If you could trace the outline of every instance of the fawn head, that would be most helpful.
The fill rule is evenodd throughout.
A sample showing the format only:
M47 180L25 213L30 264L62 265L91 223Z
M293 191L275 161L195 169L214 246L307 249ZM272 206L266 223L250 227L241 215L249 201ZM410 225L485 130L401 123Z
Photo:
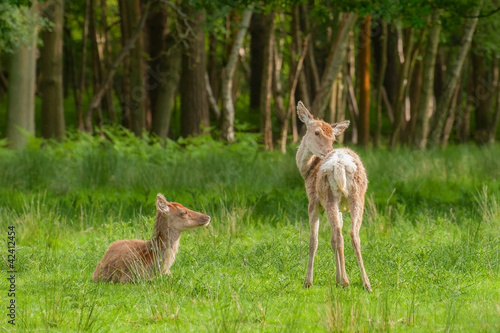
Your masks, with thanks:
M164 217L163 221L167 224L165 227L172 228L179 231L184 231L196 228L201 226L205 227L209 225L211 220L210 216L189 209L178 203L172 202L168 202L163 195L159 193L157 196L156 201L157 213Z
M348 127L350 123L348 119L339 123L329 124L322 120L318 120L314 118L301 101L299 101L297 105L297 112L299 119L307 126L307 131L303 139L308 149L315 155L320 158L324 158L329 151L333 150L332 146L335 141L337 136L343 133Z

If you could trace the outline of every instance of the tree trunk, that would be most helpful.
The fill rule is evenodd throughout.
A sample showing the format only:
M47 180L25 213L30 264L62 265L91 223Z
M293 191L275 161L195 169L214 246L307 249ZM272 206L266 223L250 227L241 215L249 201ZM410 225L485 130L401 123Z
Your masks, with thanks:
M91 0L86 0L85 13L84 17L84 21L82 29L82 35L81 58L79 72L79 78L75 86L74 91L74 95L77 118L77 128L82 131L85 130L82 98L85 87L85 73L86 63L87 45L88 33L89 19L91 8ZM75 68L75 82L76 80L76 65Z
M455 121L455 116L457 112L457 102L461 89L460 85L461 85L459 80L459 84L457 84L452 100L449 114L448 115L447 119L444 125L443 135L441 143L441 148L445 148L448 144L449 139L452 129L453 125Z
M472 60L474 92L475 112L475 132L474 137L477 142L483 144L489 142L489 131L491 123L494 98L496 91L497 78L495 76L497 70L494 60L492 68L489 65L490 63L487 58L482 55L472 53L471 56Z
M294 64L295 50L291 53L292 59L291 63L293 64L294 68L292 79L290 86L289 97L289 102L286 115L285 120L282 125L281 132L281 149L282 153L286 153L286 146L288 131L288 126L290 118L292 118L292 131L294 130L293 123L293 119L295 119L293 110L295 110L295 93L299 79L303 66L304 60L306 56L309 45L310 35L307 35L304 41L302 51L296 64ZM297 134L294 132L294 139ZM295 130L296 133L296 127Z
M169 63L163 52L170 52L166 48L166 41L168 28L167 21L167 15L166 4L159 1L154 1L154 5L153 10L149 11L144 34L146 38L149 57L147 73L146 78L147 90L149 97L149 103L151 107L153 122L162 116L165 112L157 106L160 94L164 94L165 82L166 67ZM156 133L165 140L167 131L164 127L165 123L156 125L152 122L151 127L152 132ZM177 57L174 61L180 60L180 56ZM160 117L156 114L158 111L161 115ZM177 62L177 67L181 64ZM159 133L155 130L160 130Z
M395 119L393 132L390 141L390 147L395 148L399 142L402 130L405 123L405 100L408 82L409 81L411 68L412 56L415 47L414 32L414 28L408 28L405 40L404 60L400 69L397 87L396 98L393 103L394 119Z
M41 108L42 128L42 137L47 138L65 139L65 124L63 102L63 35L64 13L64 0L52 0L45 5L44 10L44 17L52 22L53 26L51 31L46 30L42 32L43 46L41 50L41 71L42 79L41 84L42 104Z
M433 100L435 64L439 40L439 36L441 31L441 24L440 19L441 11L437 9L433 11L431 18L431 27L429 33L427 47L423 62L423 77L425 78L422 85L422 90L419 103L416 122L414 144L418 148L422 149L426 148L429 129L429 117L431 105Z
M263 52L265 43L264 34L264 15L261 11L252 15L249 31L251 39L250 42L250 62L251 72L249 88L250 88L250 108L254 110L258 109L260 106L260 98L262 78L263 68Z
M464 30L457 58L453 62L446 80L445 87L442 96L438 101L431 134L431 141L434 145L439 143L442 136L444 122L447 116L451 100L454 92L466 58L469 50L478 19L478 15L482 6L482 0L480 0L478 5L471 14L471 18L468 18L465 23Z
M387 23L380 19L378 21L380 33L377 37L377 43L374 44L375 55L378 53L378 56L374 57L380 59L376 62L377 68L376 85L375 89L376 95L376 119L375 124L374 147L376 148L380 146L380 142L382 123L382 102L383 86L387 64L387 48L388 42L387 27Z
M90 54L92 77L92 90L94 93L100 90L100 85L103 80L103 75L102 70L101 59L99 54L98 43L98 35L96 23L96 11L95 0L92 0L91 3L89 17L89 34L91 42L91 54ZM97 124L99 129L102 128L103 121L102 110L102 102L100 99L98 105L85 115L85 120L86 126L89 131L93 128L93 123L92 118L94 118L93 112L97 110Z
M124 81L125 89L122 103L123 102L129 110L130 114L125 116L130 116L126 124L131 131L137 136L141 136L146 127L146 95L144 78L143 59L143 43L140 37L135 40L134 45L129 54L128 67L124 72L124 77L128 77L129 80ZM119 0L121 18L122 32L122 40L124 44L131 39L134 30L139 24L139 20L141 16L140 0Z
M413 142L415 131L418 115L418 110L421 98L422 87L423 81L423 66L422 62L419 58L416 62L414 70L412 74L411 84L409 88L410 110L410 120L407 127L404 138L406 143L410 146Z
M111 51L109 26L107 20L106 0L100 0L101 18L102 31L101 38L103 39L102 43L103 53L103 58L101 63L105 67L101 69L104 74L111 65ZM117 120L116 112L113 97L113 87L109 86L106 91L106 95L105 96L106 100L105 107L108 112L109 118L113 124L116 124Z
M272 126L271 119L271 108L272 86L273 56L273 52L275 36L274 30L275 28L275 13L272 12L264 16L265 37L264 39L265 43L263 52L264 56L260 100L261 124L261 131L264 136L264 146L266 150L273 150Z
M175 101L176 91L179 83L181 62L181 48L176 43L173 37L169 35L165 41L166 54L160 56L160 69L157 73L158 79L158 86L154 105L152 107L152 132L157 134L163 141L168 137L169 133L171 116Z
M495 107L491 123L489 130L489 136L488 134L489 140L487 141L491 144L493 144L494 143L496 138L496 134L500 120L500 84L497 84L496 95L496 107ZM499 68L498 57L495 57L494 60L496 63L496 67L498 71Z
M320 83L320 86L314 99L311 110L313 114L319 118L324 118L324 111L329 103L329 99L333 82L336 79L345 58L349 33L352 29L356 20L357 16L355 13L344 14L338 30L337 35L332 45L326 67Z
M384 79L384 87L386 94L387 99L390 103L392 109L395 104L397 92L398 83L398 79L401 66L400 58L398 52L398 45L400 41L400 37L398 33L394 23L388 24L387 37L387 50L386 54L387 58L387 62L386 71Z
M292 18L291 25L292 35L292 39L294 46L295 52L297 55L302 54L303 46L302 36L302 32L300 26L300 16L299 5L292 5ZM306 105L309 106L311 105L311 99L310 99L306 76L304 71L301 71L299 74L297 86L298 90L297 94L299 99ZM296 59L292 59L292 65L296 65L294 63Z
M205 20L205 14L203 10L196 10L192 7L183 3L182 6L183 11L186 15L180 33L187 35L184 45L182 57L182 70L180 82L181 118L181 136L186 137L199 135L208 131L209 123L209 118L205 78L205 66L206 62L205 43L203 27Z
M371 16L367 15L362 23L359 39L359 90L359 113L360 111L358 126L359 139L358 143L364 147L369 147L370 131L370 63L371 51L370 53Z
M7 134L8 145L12 148L17 149L21 149L25 147L27 142L27 135L35 135L35 102L36 56L37 51L36 46L38 30L39 26L33 26L26 44L21 45L12 53L10 63L9 73ZM34 0L30 9L25 11L25 15L35 18L38 14L39 6L38 1Z
M237 34L231 49L228 61L223 71L222 84L222 112L221 135L222 139L230 142L234 141L234 121L235 113L232 93L233 91L233 83L234 75L238 59L238 54L244 40L251 17L252 17L253 5L251 5L244 12L240 28Z

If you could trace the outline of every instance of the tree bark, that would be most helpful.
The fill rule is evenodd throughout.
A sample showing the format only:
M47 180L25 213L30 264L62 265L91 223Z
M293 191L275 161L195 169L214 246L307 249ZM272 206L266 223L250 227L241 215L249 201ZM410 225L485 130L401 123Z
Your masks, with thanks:
M206 59L204 34L203 27L205 20L205 12L202 10L197 10L183 2L182 9L186 16L183 20L181 34L186 34L182 56L182 70L180 82L181 118L181 136L186 137L199 135L208 131L209 123L209 119L205 75Z
M36 43L39 26L31 26L30 37L25 44L19 46L12 54L10 60L8 97L7 140L9 147L16 149L21 149L25 147L28 140L27 135L35 135L35 104L34 100L35 96L36 62ZM31 7L25 14L33 18L38 15L39 7L38 1L34 0Z
M264 136L264 146L266 150L273 150L272 124L271 121L271 108L272 86L273 56L273 52L275 36L274 32L275 26L275 13L272 12L264 16L265 37L264 39L265 43L263 52L264 56L262 79L261 87L260 100L261 124L261 131Z
M82 35L81 58L79 72L79 79L75 85L74 94L76 110L77 118L77 128L81 131L85 130L84 118L82 97L83 95L83 91L85 88L85 73L86 63L87 45L88 33L89 19L91 8L91 0L86 0L85 12L84 17L84 21L82 29ZM75 70L75 77L76 75L76 68Z
M138 38L144 26L149 8L149 2L145 7L142 16L138 25L135 29L130 39L126 41L123 41L124 47L111 65L103 81L99 86L99 90L95 92L86 113L85 118L88 118L88 114L92 112L92 110L98 107L103 96L109 86L118 67L118 66L122 61L127 60L127 56ZM122 100L124 124L128 124L128 121L131 116L125 112L128 110L128 105L127 101ZM124 74L124 92L128 92L127 87L130 87L128 77ZM126 62L124 66L125 71L128 67ZM87 129L91 131L91 128ZM122 37L123 39L123 32Z
M296 55L302 54L302 49L304 48L302 38L302 32L300 26L300 16L299 5L292 5L292 19L291 24L292 36L292 40L294 47ZM310 106L311 104L311 99L309 95L309 91L307 85L307 81L306 76L304 71L301 71L299 74L297 86L298 90L297 93L298 97L305 105ZM294 65L295 59L292 59L292 65Z
M405 121L405 100L407 87L410 75L412 56L415 47L414 32L414 28L410 27L407 31L407 38L404 38L405 42L404 60L400 69L396 93L396 98L393 105L394 117L394 126L390 141L390 147L395 148L399 142Z
M387 24L384 20L379 20L380 30L380 36L379 40L380 50L380 58L377 68L378 72L376 84L376 120L375 124L374 147L380 147L380 142L382 123L382 102L383 86L387 64L387 49L388 41L387 28Z
M263 52L265 43L264 36L264 13L259 12L252 15L249 31L251 39L250 42L250 62L251 72L249 88L250 88L250 108L254 110L258 109L260 106L260 98L262 78L263 68Z
M181 47L177 45L173 37L169 35L165 41L166 54L161 55L159 65L161 69L157 74L158 86L154 105L152 107L152 132L158 135L158 137L164 141L168 137L172 112L175 102L175 97L180 78L181 56Z
M424 79L418 108L415 132L414 145L421 149L425 149L427 145L427 140L429 129L429 117L431 104L433 100L433 92L435 65L439 40L439 36L441 31L441 24L440 20L441 10L436 9L432 13L427 47L423 62L423 75Z
M238 58L238 54L246 34L251 17L252 17L253 5L250 5L244 12L239 31L238 31L230 52L228 61L223 71L222 84L222 109L221 136L223 140L230 142L234 142L234 121L235 113L232 93L233 91L233 80Z
M348 13L343 15L336 38L332 45L326 67L320 83L320 86L314 99L311 110L312 114L320 118L324 118L324 111L328 104L331 91L331 87L339 72L345 58L349 33L352 29L358 16L354 13Z
M143 43L141 38L136 38L132 48L130 48L128 66L125 71L124 76L128 77L129 81L124 81L125 89L122 103L126 105L130 112L128 121L125 125L137 136L141 136L146 127L146 95L144 78L143 57ZM134 29L140 25L139 23L141 16L140 0L119 0L121 18L122 32L122 40L124 45L130 40L133 35Z
M497 83L496 96L496 107L495 107L488 136L489 138L488 142L491 144L495 143L496 135L497 131L500 120L500 81L498 85ZM497 71L499 67L500 67L498 61L500 60L496 56L494 60L496 63Z
M41 108L42 130L42 136L45 138L55 138L60 140L65 138L65 123L63 103L63 36L64 14L64 0L52 0L44 6L44 17L54 24L50 32L49 30L42 31L43 47L41 50L41 69L42 79L41 84L42 104Z
M491 123L494 98L496 92L497 78L495 78L498 68L495 68L495 61L491 62L483 55L473 53L471 54L473 73L474 94L473 94L475 105L475 132L474 137L477 142L483 144L489 142L489 131Z
M443 93L437 104L436 112L434 117L435 121L433 123L433 129L431 133L431 141L433 145L438 144L442 136L443 130L443 126L449 110L451 100L454 92L467 55L469 51L472 39L478 20L478 15L482 6L482 0L479 0L479 3L471 14L471 18L468 18L465 23L464 30L457 58L452 62L451 69L447 77Z
M371 16L367 15L362 23L359 39L359 97L359 118L358 127L359 139L358 143L364 147L368 147L370 139L370 62L371 54L370 50Z
M144 32L144 36L147 41L147 48L149 56L148 66L146 78L147 91L149 96L149 102L152 113L152 122L159 119L155 112L165 113L157 106L159 95L164 93L163 89L165 85L166 67L168 63L165 58L164 52L169 52L165 45L168 31L166 4L157 0L153 2L153 8L149 11ZM151 131L157 134L163 139L167 136L164 127L164 123L157 126L153 123L151 125ZM155 132L161 128L161 133Z

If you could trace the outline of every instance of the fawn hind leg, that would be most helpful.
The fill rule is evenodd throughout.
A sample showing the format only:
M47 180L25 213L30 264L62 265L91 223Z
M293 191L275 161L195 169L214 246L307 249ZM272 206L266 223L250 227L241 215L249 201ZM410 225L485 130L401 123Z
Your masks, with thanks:
M310 230L309 253L309 258L306 276L304 283L304 287L307 288L311 287L313 282L314 259L318 245L319 218L319 207L314 203L310 202L308 207Z
M351 203L351 213L352 227L350 232L351 240L361 273L362 281L364 288L368 291L372 291L370 283L366 272L364 266L361 251L359 232L362 222L363 213L364 207L362 204L357 204L354 200Z
M336 268L336 282L345 287L349 286L349 282L346 271L345 267L344 250L344 242L343 238L342 233L343 222L342 215L338 208L339 206L337 201L331 208L327 210L327 214L330 225L332 230L331 243L332 248L335 254Z

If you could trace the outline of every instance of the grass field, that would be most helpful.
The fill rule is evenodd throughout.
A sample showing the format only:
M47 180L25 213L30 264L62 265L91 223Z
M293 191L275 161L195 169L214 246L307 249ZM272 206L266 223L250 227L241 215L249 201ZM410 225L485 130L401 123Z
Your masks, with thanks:
M240 142L229 146L204 138L167 144L165 148L155 144L147 144L126 134L108 133L113 143L81 135L61 144L33 141L25 151L15 152L0 148L0 223L3 241L2 260L7 263L7 234L9 226L14 226L16 233L16 327L18 331L53 331L130 332L134 331L307 332L324 331L499 332L500 325L500 146L454 146L445 150L417 151L358 150L366 166L370 180L363 226L360 233L365 266L373 287L373 293L364 292L349 236L350 219L345 217L346 267L352 285L345 289L335 285L335 262L329 243L330 231L326 218L322 217L313 288L302 289L307 264L309 231L306 193L295 163L293 146L287 155L260 151L251 138L240 137ZM211 227L184 232L172 275L133 285L114 285L92 282L92 273L110 243L119 239L151 237L155 213L155 196L159 191L169 199L212 216ZM9 301L6 264L2 266L3 275L0 292L4 314ZM3 313L0 329L10 331L12 327Z

